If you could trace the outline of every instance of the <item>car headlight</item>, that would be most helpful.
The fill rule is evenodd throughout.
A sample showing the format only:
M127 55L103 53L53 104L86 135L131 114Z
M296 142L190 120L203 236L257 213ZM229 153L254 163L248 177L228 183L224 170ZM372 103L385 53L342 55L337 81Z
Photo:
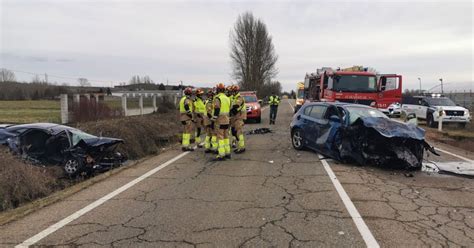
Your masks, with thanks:
M465 110L464 112L464 116L467 117L469 117L470 114L468 110Z

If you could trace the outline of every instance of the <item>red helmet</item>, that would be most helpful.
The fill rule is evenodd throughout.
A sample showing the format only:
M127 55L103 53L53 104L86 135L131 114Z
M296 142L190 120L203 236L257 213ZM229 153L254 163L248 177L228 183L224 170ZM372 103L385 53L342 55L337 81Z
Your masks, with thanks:
M204 94L204 91L201 89L197 89L195 93L196 95L200 95Z
M226 89L225 85L222 83L218 83L216 86L216 92L224 92Z
M192 95L193 91L192 88L188 87L184 89L184 94L187 95Z

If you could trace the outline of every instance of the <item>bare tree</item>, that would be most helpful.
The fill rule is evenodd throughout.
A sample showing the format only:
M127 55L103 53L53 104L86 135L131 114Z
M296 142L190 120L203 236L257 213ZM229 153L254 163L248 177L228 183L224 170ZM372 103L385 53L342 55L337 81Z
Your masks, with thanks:
M81 87L84 87L91 86L91 83L87 80L89 79L83 78L78 78L78 82Z
M134 76L129 80L129 84L138 84L142 83L141 80L140 76L136 75Z
M16 78L14 72L11 71L4 68L1 68L0 73L0 82L15 82L16 80Z
M251 12L246 12L238 17L233 29L230 34L231 51L230 55L232 63L232 72L234 79L238 82L242 89L249 90L262 90L265 83L270 81L277 75L278 71L276 67L276 63L278 59L272 42L272 38L269 34L266 26L260 19L256 19Z
M142 80L142 83L147 84L152 84L155 82L148 76L144 76Z
M31 83L43 83L43 80L38 76L40 75L36 75L32 78Z

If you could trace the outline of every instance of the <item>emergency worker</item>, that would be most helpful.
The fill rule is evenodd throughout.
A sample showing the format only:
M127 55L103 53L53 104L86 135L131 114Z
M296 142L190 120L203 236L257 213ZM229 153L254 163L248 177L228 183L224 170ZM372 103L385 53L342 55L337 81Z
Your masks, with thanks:
M275 124L275 122L277 115L278 108L280 101L280 99L273 91L272 94L269 98L270 112L270 125L273 124Z
M206 95L205 105L206 113L204 120L205 131L206 135L204 145L205 149L205 153L210 153L214 151L217 151L217 139L216 134L214 131L214 123L212 120L213 113L214 107L213 108L214 93L212 89L209 89Z
M202 149L201 136L201 132L204 127L204 119L206 116L206 108L202 98L204 93L205 92L201 89L197 89L195 93L194 105L195 123L195 129L196 127L195 134L195 141L198 147Z
M191 98L192 94L192 89L188 87L184 91L184 95L181 99L179 103L180 116L180 120L183 126L182 145L182 150L185 151L191 151L195 150L190 146L191 133L193 130L193 109L194 107L193 102Z
M218 154L215 160L221 161L227 158L231 158L230 152L229 131L229 126L230 122L229 118L230 104L230 100L225 93L226 89L223 83L219 83L216 87L216 92L217 94L214 98L214 111L212 119L214 120L215 126L217 133L218 150Z
M233 122L235 121L235 116L231 113L229 113L230 122L229 135L230 143L233 149L234 148L236 147L237 137L233 131L231 127L233 126ZM230 85L226 87L226 96L228 96L230 100L230 105L232 108L234 99L233 90L234 85Z
M237 150L234 150L235 153L241 153L245 152L245 143L243 131L244 123L247 117L247 113L245 103L245 98L240 95L240 88L238 85L234 85L232 90L233 94L233 98L232 107L230 112L233 116L234 120L232 124L232 132L238 142Z

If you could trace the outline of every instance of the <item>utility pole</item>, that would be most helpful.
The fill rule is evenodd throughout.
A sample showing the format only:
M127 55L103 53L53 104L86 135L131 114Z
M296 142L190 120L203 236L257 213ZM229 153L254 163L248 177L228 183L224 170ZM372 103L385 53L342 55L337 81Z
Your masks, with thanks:
M441 89L441 94L445 93L444 92L443 87L443 79L441 78L438 80L440 81Z
M48 83L48 76L46 72L45 75L45 82Z
M422 78L418 77L419 83L419 89L420 93L419 91L420 95L422 92L421 79Z

